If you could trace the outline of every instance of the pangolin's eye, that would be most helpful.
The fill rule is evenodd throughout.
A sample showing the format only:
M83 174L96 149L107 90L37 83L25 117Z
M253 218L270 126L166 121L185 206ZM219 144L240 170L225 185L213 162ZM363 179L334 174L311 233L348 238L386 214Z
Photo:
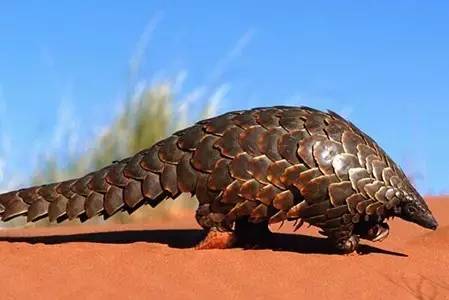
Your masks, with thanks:
M407 212L410 214L414 214L418 211L417 210L414 206L410 206L410 205L406 207Z

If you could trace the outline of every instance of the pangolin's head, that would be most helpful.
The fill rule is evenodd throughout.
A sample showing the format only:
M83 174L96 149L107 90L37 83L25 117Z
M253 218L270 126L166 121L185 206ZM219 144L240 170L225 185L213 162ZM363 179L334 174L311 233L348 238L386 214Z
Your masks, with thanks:
M395 211L395 215L407 221L412 222L426 228L434 230L438 227L438 223L432 214L425 201L423 198L416 190L413 186L409 185L406 192L402 195L400 204L396 207Z

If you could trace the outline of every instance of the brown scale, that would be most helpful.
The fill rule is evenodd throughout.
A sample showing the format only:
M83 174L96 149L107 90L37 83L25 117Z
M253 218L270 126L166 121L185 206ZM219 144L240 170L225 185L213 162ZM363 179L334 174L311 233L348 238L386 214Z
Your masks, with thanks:
M338 120L331 118L327 118L327 125L324 129L324 132L325 130L327 136L332 140L341 143L342 141L342 137L343 133L347 127L344 123Z
M374 150L367 145L365 144L360 144L356 146L358 151L357 154L359 161L360 165L365 168L366 166L366 158L370 155L376 155L376 154L375 150Z
M215 135L222 136L226 130L228 128L233 125L232 120L235 115L235 113L229 113L222 115L208 120L199 122L199 124L203 124L203 129L204 127L205 132L214 134Z
M104 209L108 216L112 215L124 206L123 198L122 195L122 191L119 187L112 185L111 185L108 190L104 197Z
M336 207L326 209L326 217L329 219L335 218L339 217L343 215L349 211L347 205L344 204Z
M74 193L83 196L88 196L90 192L89 186L88 185L91 180L92 180L93 176L93 174L89 174L75 181L74 184L71 185L70 188Z
M270 160L274 161L281 160L282 156L279 154L278 147L278 142L280 138L285 131L278 127L268 129L267 131L262 132L257 141L257 145L260 152L266 155Z
M54 222L59 220L63 218L66 214L67 208L67 206L69 199L62 195L60 195L57 199L51 202L48 209L48 213L50 222ZM91 202L86 202L89 203Z
M389 189L388 187L385 193L385 198L389 201L391 201L395 196L396 198L396 189L394 188L389 187Z
M368 197L368 195L365 189L365 186L374 182L375 180L372 178L363 178L359 180L358 179L357 186L357 191L359 191L363 196Z
M42 198L49 202L53 202L54 201L58 198L60 194L56 192L56 188L58 184L50 184L46 185L43 185L37 192Z
M168 164L166 164L160 176L159 180L162 187L172 198L175 198L179 193L177 182L177 180L176 165Z
M200 125L197 125L184 130L183 129L183 134L178 138L177 143L178 147L183 150L186 151L192 151L196 150L197 147L205 133Z
M256 195L256 199L261 202L267 206L270 206L274 200L277 195L283 191L283 190L271 184L269 184L259 189Z
M258 206L257 202L248 200L243 200L245 201L240 202L233 206L231 210L227 213L226 217L229 219L236 219L240 217L249 216L253 210Z
M270 217L268 222L269 224L273 224L281 222L287 219L287 213L285 211L281 210L279 210L279 211Z
M256 156L261 154L261 153L257 144L257 142L260 136L264 133L266 129L259 125L256 125L251 127L240 133L239 138L239 143L241 147L241 149L247 153L252 156Z
M126 177L131 178L138 180L143 180L148 172L148 171L143 168L140 164L143 158L144 154L142 153L138 153L130 159L127 163L123 171L123 175Z
M126 205L130 208L133 208L140 204L144 197L142 191L141 181L132 181L128 183L128 185L124 188L123 193L123 200Z
M308 204L303 207L300 211L299 216L302 218L308 219L314 216L326 215L325 214L327 210L327 209L331 207L329 202L327 201L323 201L318 203L312 204Z
M367 195L372 199L376 199L375 196L375 195L380 189L380 188L384 187L384 186L383 182L374 180L372 183L365 184L364 189Z
M296 220L300 218L304 208L309 206L305 200L304 200L291 207L287 213L287 216L286 216L288 220Z
M195 194L200 204L203 204L212 203L218 195L218 192L211 191L208 187L208 174L199 174L197 182Z
M283 159L270 164L267 170L267 174L266 177L269 182L275 185L281 189L285 189L286 187L283 181L282 177L284 173L285 173L287 168L292 167L290 163L287 160Z
M103 195L98 193L94 191L92 191L87 197L85 202L83 203L85 204L84 209L87 218L90 218L99 214L103 211ZM54 208L55 210L53 216L50 209L49 213L50 217L50 221L57 221L58 219L59 218L63 216L63 213L60 211L63 207L63 205L65 201L63 199L59 205ZM53 206L53 203L49 204Z
M69 219L70 220L74 219L81 215L85 210L85 203L86 199L85 197L78 194L74 194L68 201L66 211L67 209L67 215Z
M330 202L336 207L346 204L346 199L352 195L355 191L352 188L351 182L347 181L341 181L343 182L334 183L329 185L329 190Z
M162 185L161 187L160 180L160 175L156 173L150 173L152 172L148 173L144 180L142 184L142 189L143 195L149 199L156 199L163 194Z
M306 130L297 130L289 133L284 134L279 138L278 145L278 152L280 156L284 158L292 164L296 164L300 162L297 155L297 148L298 142L307 136L309 136Z
M390 178L395 175L395 173L392 168L388 167L382 171L382 178L385 184L390 185Z
M294 204L294 196L292 192L288 190L277 193L273 200L273 207L274 207L279 210L288 211Z
M42 198L42 199L39 200L32 203L28 209L27 217L27 221L30 222L36 221L44 217L48 214L48 211L50 203Z
M224 189L223 194L220 201L226 204L234 204L240 202L241 202L245 199L240 196L240 191L242 183L240 180L235 180L231 183Z
M368 172L369 173L373 175L374 175L373 162L379 160L379 157L376 155L373 154L366 157L366 168Z
M122 163L116 163L110 167L105 177L105 180L111 185L113 185L119 187L125 187L129 181L129 179L123 175L124 167L125 169L126 164Z
M383 170L387 167L386 163L380 160L375 160L373 161L372 162L373 176L378 180L383 181L383 177L382 176Z
M319 167L323 174L330 175L335 173L332 163L336 155L343 152L343 148L341 144L333 141L328 140L324 140L316 143L313 147L313 155Z
M162 161L160 160L159 155L159 145L154 145L144 154L140 164L141 167L148 171L155 172L162 172L164 165Z
M215 229L222 234L232 234L233 222L242 221L258 224L260 229L268 223L299 219L322 228L321 233L332 239L340 250L350 252L356 245L352 231L360 225L373 224L364 222L381 222L387 214L398 206L406 195L417 193L401 170L376 143L353 124L333 112L326 113L307 107L291 107L280 106L232 112L201 121L190 127L179 131L130 157L117 162L80 178L47 185L33 187L0 195L0 217L4 221L26 214L28 221L35 221L46 216L53 222L76 218L88 219L98 215L110 216L121 210L132 211L144 203L155 206L168 197L176 198L180 193L189 193L196 196L200 204L195 215L201 226L212 231L199 248L211 247L209 241L214 236L220 236Z
M358 151L357 149L357 145L362 144L363 144L363 138L358 135L355 133L349 130L345 130L342 135L342 139L341 137L343 147L346 153L357 155Z
M254 113L256 120L256 122L262 126L267 129L279 127L279 118L277 117L277 113L280 113L279 109L273 108L271 109L265 109L258 111Z
M243 129L248 129L253 126L256 125L257 125L257 123L254 117L251 113L244 113L237 115L232 118L233 123Z
M325 175L314 178L307 183L300 191L302 195L306 200L309 204L320 202L325 200L328 198L328 194L329 186L333 183L339 182L335 175Z
M310 136L306 137L299 141L299 144L297 152L300 158L311 168L315 167L317 165L315 159L313 155L313 148L316 143L327 140L326 136L322 135L317 135L315 136Z
M371 204L376 202L377 201L370 199L366 199L368 200L363 200L359 202L356 206L358 213L363 215L365 213L367 206Z
M308 131L310 135L321 135L325 136L325 132L324 131L325 125L324 120L325 116L317 113L310 116L306 119L306 120L304 124L304 128Z
M304 120L294 116L282 116L279 121L279 125L283 127L286 130L290 132L297 131L298 128L302 128L304 125Z
M94 173L89 183L88 184L88 188L94 191L101 193L106 193L110 185L106 180L105 178L109 171L109 170L108 166Z
M307 169L301 172L297 178L298 179L294 180L292 184L299 190L301 190L306 187L307 184L312 180L323 175L318 168L314 168L310 169Z
M249 216L249 221L253 223L259 223L266 220L268 216L268 207L264 204L260 204L254 208L251 212Z
M75 194L71 189L71 185L75 183L76 181L76 179L72 179L74 180L70 180L62 182L56 187L56 191L64 196L69 199Z
M241 153L234 158L230 164L230 172L232 177L237 179L244 180L248 180L252 178L251 174L248 172L249 168L249 164L252 158L250 155L245 152Z
M335 156L333 161L332 163L336 176L341 180L348 180L349 178L349 172L351 169L360 167L359 163L356 157L352 154L347 153L343 153Z
M346 202L349 210L354 216L357 212L357 204L361 202L362 201L367 200L361 194L357 193L358 194L353 194L347 198L346 197Z
M239 144L238 139L240 135L243 131L240 127L232 126L227 129L224 133L222 137L215 143L215 147L219 149L221 154L229 158L233 158L239 154L243 152L243 151Z
M267 178L268 169L272 162L266 155L262 155L254 157L249 161L248 169L248 173L252 175L255 179L264 184L268 184L270 182Z
M301 181L304 179L299 176L304 176L302 173L309 170L304 164L297 164L286 168L280 178L280 180L284 186L288 187L293 185L300 186L295 184L298 182L298 177ZM311 173L318 174L319 177L319 170L315 169L312 169Z
M215 164L221 157L220 152L213 147L213 145L219 138L215 136L211 135L205 135L202 139L194 153L191 161L193 167L199 171L204 172L210 173L212 170Z
M220 191L226 188L233 180L229 173L229 166L230 160L225 158L221 158L223 159L218 160L208 179L208 188L211 190L216 191Z
M374 202L374 203L368 205L365 210L367 215L373 215L377 214L377 210L383 206L383 204L378 202Z
M363 179L370 178L370 174L367 172L365 168L350 168L348 172L349 179L351 182L352 188L355 190L360 191L358 185L359 180Z
M251 200L255 200L260 189L262 185L261 184L258 180L254 179L250 179L242 184L240 187L239 196L240 196L245 199Z
M18 191L17 196L21 198L28 204L32 204L32 203L37 201L41 198L38 193L39 187L32 187L34 188L20 190Z
M187 192L194 193L197 181L197 173L192 166L191 163L192 153L186 153L181 160L177 165L176 169L178 188L180 192Z

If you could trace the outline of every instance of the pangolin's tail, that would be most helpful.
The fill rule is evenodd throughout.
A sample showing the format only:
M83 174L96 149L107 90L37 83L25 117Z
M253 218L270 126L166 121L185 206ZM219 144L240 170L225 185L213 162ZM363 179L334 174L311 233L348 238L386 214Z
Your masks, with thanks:
M19 216L26 216L28 221L36 221L47 216L51 222L77 218L85 220L102 213L106 218L121 210L133 211L144 203L155 206L167 197L175 197L182 192L193 191L192 183L193 177L188 174L194 172L189 163L182 163L190 159L191 153L179 148L174 149L172 143L176 144L176 140L169 138L148 149L142 151L131 157L115 163L80 178L57 183L33 187L5 193L0 195L0 217L2 221L7 221ZM180 161L173 161L175 154Z

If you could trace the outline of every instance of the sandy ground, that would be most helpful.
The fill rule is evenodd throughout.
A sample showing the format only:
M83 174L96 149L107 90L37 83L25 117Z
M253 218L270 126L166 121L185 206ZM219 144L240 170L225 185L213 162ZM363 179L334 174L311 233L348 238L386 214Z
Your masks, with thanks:
M276 249L252 250L235 249L197 251L189 249L203 236L192 216L181 217L168 223L160 221L141 225L115 225L14 229L0 231L0 299L212 299L449 299L449 198L430 198L428 200L440 224L438 231L432 232L396 219L390 222L391 233L388 239L380 243L363 242L362 255L344 256L329 253L326 242L318 236L313 228L299 230L297 234L292 234L290 225L286 224L276 235Z

